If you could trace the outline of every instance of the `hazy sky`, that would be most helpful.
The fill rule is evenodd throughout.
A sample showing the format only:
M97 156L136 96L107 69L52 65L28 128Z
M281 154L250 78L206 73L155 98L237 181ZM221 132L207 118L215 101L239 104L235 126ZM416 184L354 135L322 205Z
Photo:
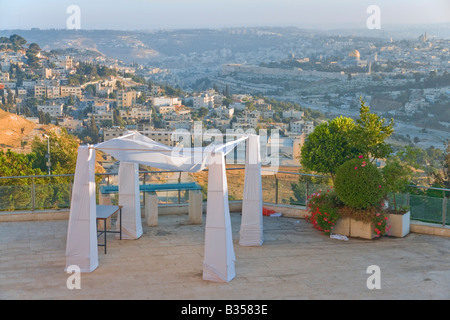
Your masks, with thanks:
M381 15L381 27L396 24L421 24L450 22L450 0L256 0L101 0L0 0L0 29L8 29L53 28L62 29L66 28L66 21L70 15L65 12L69 5L77 5L80 9L81 29L151 30L158 29L237 27L247 26L266 26L335 27L355 26L364 28L369 15L366 11L369 5L379 5Z

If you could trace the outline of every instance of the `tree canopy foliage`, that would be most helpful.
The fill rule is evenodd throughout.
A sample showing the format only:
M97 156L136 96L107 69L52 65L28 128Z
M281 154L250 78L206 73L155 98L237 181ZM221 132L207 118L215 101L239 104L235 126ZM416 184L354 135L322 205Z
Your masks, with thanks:
M361 99L360 118L355 121L353 119L341 116L328 121L317 126L314 130L308 137L301 151L302 156L301 163L307 169L320 173L330 175L334 179L337 168L347 161L362 155L366 158L374 160L388 156L392 151L389 144L386 143L386 139L393 133L393 120L387 125L386 120L371 112L369 108Z
M50 144L50 159L53 174L71 174L75 172L76 160L78 147L79 145L77 140L72 136L68 134L64 129L59 135L53 132L48 133ZM31 145L32 149L33 159L32 164L33 168L41 170L43 172L47 172L47 166L46 164L47 160L46 155L48 152L48 143L47 139L43 139L36 135Z

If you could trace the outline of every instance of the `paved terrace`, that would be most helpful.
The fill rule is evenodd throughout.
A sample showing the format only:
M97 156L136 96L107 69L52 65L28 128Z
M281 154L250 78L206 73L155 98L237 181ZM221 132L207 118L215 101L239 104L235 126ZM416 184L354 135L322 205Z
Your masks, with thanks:
M351 238L347 241L331 239L311 227L304 219L284 217L264 217L264 228L265 242L262 247L242 247L238 244L240 220L240 213L231 213L236 260L236 278L228 283L215 283L202 280L204 225L188 225L186 216L167 215L159 217L159 226L151 228L144 226L144 235L138 240L116 240L114 234L108 234L108 254L103 254L103 247L99 247L99 267L94 272L81 274L81 290L68 290L65 283L69 275L64 272L67 220L22 222L0 222L0 299L133 299L186 300L247 299L266 300L289 299L450 299L450 237L412 233L402 239L385 237L379 240L371 241ZM365 284L369 276L366 272L369 265L379 265L381 272L381 290L369 290Z

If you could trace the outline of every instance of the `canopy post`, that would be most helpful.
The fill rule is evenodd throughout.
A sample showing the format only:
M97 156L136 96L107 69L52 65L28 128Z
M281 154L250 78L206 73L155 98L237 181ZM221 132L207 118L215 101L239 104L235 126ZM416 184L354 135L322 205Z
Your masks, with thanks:
M81 272L93 272L98 266L97 230L96 225L96 202L95 179L95 160L96 154L95 150L86 146L80 146L78 149L77 161L72 194L66 244L66 265L65 270L74 265L79 267Z
M139 180L139 165L136 163L121 162L119 166L119 173L118 177L119 181L119 205L123 206L122 211L122 239L137 239L142 236L143 232L142 225L140 201ZM117 225L117 229L121 226Z
M207 211L205 231L205 242L203 272L203 279L218 282L230 282L235 276L235 255L233 245L230 213L229 210L227 180L226 177L224 153L216 153L211 155L208 177Z
M242 209L242 215L239 244L242 246L260 246L263 244L263 240L262 189L261 166L260 145L260 137L255 135L250 135L247 141L245 172L244 191Z

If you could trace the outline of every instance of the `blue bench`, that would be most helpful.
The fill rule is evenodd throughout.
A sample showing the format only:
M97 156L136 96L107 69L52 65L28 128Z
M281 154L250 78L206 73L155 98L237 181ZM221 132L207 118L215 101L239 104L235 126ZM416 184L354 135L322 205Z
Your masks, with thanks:
M162 184L144 184L139 186L140 191L145 192L170 191L193 190L202 190L202 187L198 183L192 182L184 183ZM108 185L106 186L100 186L100 193L104 194L118 193L118 185Z
M192 224L202 224L202 217L203 205L202 207L203 196L201 192L202 188L197 182L188 182L186 183L158 184L147 184L139 185L140 192L144 192L145 206L144 210L145 214L145 218L148 226L158 226L158 197L156 192L161 191L180 191L184 190L189 191L189 219ZM118 193L119 189L117 185L108 185L106 186L100 186L100 194L103 195Z

